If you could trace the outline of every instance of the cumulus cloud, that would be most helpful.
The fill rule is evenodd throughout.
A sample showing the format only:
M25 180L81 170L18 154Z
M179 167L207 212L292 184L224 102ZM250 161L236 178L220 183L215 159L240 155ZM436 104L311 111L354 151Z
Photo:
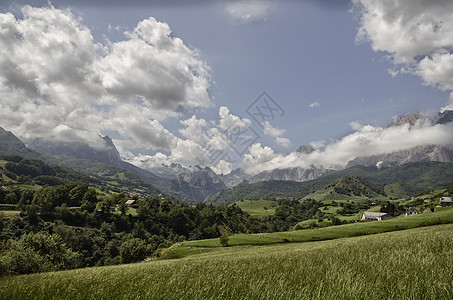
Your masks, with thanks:
M282 136L285 132L285 130L272 127L272 126L268 121L264 121L263 123L264 127L263 132L264 130L264 134L269 136L274 137L277 144L285 147L289 147L291 143L289 139L287 138L282 137Z
M206 137L205 130L208 126L208 125L205 119L198 119L194 114L192 117L186 120L184 120L180 121L181 125L185 127L178 130L184 138L190 139L197 142L197 143L202 144L206 141Z
M229 15L236 20L242 23L254 23L259 22L266 21L270 12L272 7L270 0L226 0L226 9Z
M139 98L143 99L155 108L174 111L180 106L187 107L207 107L211 104L207 91L209 87L209 67L200 59L197 51L186 46L181 39L171 36L171 30L167 23L159 22L152 17L138 23L134 31L125 33L129 39L111 44L110 45L109 53L98 61L98 67L104 87L108 93L121 101Z
M349 161L360 156L367 156L384 154L409 149L416 146L433 145L440 145L452 148L453 144L451 137L453 134L453 123L449 123L444 125L439 124L432 126L425 123L419 123L412 127L407 124L385 128L368 125L360 126L358 122L354 126L356 131L338 140L326 145L324 149L319 148L315 151L309 154L297 152L293 152L287 155L279 153L275 153L273 149L267 146L263 147L260 143L255 144L250 147L250 153L245 155L243 163L248 172L255 174L261 172L281 168L286 168L301 167L306 168L314 165L320 167L336 169L344 168ZM314 143L320 146L324 143Z
M225 106L221 106L219 110L219 128L225 131L231 132L238 129L243 129L248 127L252 124L250 120L246 118L242 118L236 115L230 113L229 109Z
M211 168L213 169L212 170L218 174L228 175L232 170L232 165L231 163L224 160L220 160L216 166Z
M386 52L390 61L396 66L391 72L394 75L401 73L410 73L418 75L423 79L425 84L444 90L453 90L453 57L451 51L453 44L451 37L453 33L453 2L445 0L400 0L396 1L380 0L353 0L361 14L361 22L357 37L357 41L369 42L373 50Z
M177 146L178 140L160 122L166 118L178 116L185 109L210 107L211 103L208 93L210 82L209 68L201 58L197 50L186 46L181 39L172 36L169 25L152 18L141 21L131 32L126 32L124 40L116 42L96 43L88 27L69 10L56 9L52 6L39 8L24 5L21 19L10 13L0 13L0 125L26 139L34 137L47 139L96 143L101 132L116 132L124 138L129 137L148 148L168 150Z

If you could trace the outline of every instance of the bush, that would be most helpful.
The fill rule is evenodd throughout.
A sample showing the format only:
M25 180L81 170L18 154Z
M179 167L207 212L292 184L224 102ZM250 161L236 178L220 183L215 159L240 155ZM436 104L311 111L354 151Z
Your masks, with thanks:
M228 245L229 240L229 236L225 233L221 235L220 238L220 242L223 247L227 247L229 244Z

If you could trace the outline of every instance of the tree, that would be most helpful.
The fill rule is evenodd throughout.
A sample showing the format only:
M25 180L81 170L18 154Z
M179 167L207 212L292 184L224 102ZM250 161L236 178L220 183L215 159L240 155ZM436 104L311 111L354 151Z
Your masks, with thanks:
M128 238L121 244L120 249L120 254L122 262L125 263L137 262L144 259L149 253L148 248L146 244L142 239L136 238Z

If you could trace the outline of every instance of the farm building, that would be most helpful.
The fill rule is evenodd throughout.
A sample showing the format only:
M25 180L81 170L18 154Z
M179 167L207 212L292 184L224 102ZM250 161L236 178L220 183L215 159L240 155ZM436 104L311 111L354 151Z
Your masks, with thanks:
M441 197L440 200L440 204L442 207L451 206L453 201L452 198L453 197Z
M418 212L414 207L410 207L406 210L405 215L405 217L413 216L418 214Z
M391 218L391 216L386 213L378 212L364 212L361 219L364 220L380 221L387 218Z

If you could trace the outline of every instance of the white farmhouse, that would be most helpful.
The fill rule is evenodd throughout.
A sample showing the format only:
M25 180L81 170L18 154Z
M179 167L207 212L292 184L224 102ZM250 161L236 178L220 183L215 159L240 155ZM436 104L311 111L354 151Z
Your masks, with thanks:
M364 220L380 221L387 218L391 218L391 216L386 213L378 212L364 212L361 219Z

